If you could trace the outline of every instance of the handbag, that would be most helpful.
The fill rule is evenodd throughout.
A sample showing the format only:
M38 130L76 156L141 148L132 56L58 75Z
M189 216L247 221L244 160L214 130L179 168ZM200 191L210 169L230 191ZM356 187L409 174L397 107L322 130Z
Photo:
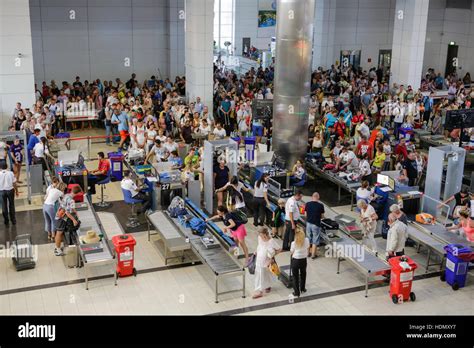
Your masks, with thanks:
M232 215L235 219L237 224L244 225L248 222L248 218L246 214L242 211L240 210L236 210L231 212Z
M247 268L250 274L255 274L256 262L256 255L254 254L252 254L249 259L247 264Z
M273 257L268 267L269 270L273 275L278 276L281 274L280 269L274 258Z

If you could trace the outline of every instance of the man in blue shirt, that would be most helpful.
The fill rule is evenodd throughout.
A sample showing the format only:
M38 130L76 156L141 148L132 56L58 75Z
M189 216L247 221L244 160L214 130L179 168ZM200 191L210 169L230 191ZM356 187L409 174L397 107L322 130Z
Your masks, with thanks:
M337 118L332 114L332 111L330 111L330 112L326 114L326 125L325 123L326 128L328 128L332 126L337 122Z
M120 134L121 140L119 144L119 150L122 149L123 144L126 140L129 134L128 131L129 127L128 126L128 118L126 113L122 111L121 112L118 108L116 109L115 109L111 119L111 123L118 126L118 130Z
M27 152L29 165L33 164L32 163L32 152L36 144L40 142L39 137L41 131L41 127L40 126L36 126L34 130L34 133L30 136L27 147Z
M366 92L362 97L362 102L364 109L365 107L364 114L368 115L367 114L367 109L370 104L371 100L373 95L372 94L371 88L369 87Z
M173 169L181 169L183 165L183 161L182 160L179 156L177 152L178 151L172 151L169 157L168 156L168 161L173 164Z
M434 93L430 93L430 95L428 96L424 96L423 101L425 111L424 112L423 117L423 121L427 123L425 124L428 124L430 117L432 109L433 111L434 97Z

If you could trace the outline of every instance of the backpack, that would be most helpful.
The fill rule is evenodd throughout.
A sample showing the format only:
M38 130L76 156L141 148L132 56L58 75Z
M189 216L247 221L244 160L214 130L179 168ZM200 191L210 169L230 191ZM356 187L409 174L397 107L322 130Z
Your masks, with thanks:
M172 210L177 207L182 208L184 209L185 205L183 198L177 196L173 198L168 208L168 211L171 215Z
M201 219L194 217L189 221L189 225L191 229L193 234L201 236L204 236L207 227L206 222Z
M188 215L188 211L186 209L179 206L177 206L173 208L169 211L171 217L174 218L178 218L179 216Z
M248 222L248 218L246 214L243 212L239 210L237 210L232 212L231 213L232 219L236 224L237 225L244 225Z

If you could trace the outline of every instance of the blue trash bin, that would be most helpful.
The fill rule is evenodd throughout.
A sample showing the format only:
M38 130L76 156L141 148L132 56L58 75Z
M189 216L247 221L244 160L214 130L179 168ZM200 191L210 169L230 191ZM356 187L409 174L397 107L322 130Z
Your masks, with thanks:
M120 152L109 152L108 155L111 167L111 177L115 179L117 181L121 181L123 177L123 161L124 157L122 153Z
M245 157L247 161L254 161L254 155L256 143L256 137L246 137L244 138L245 150Z
M472 250L468 247L458 244L450 244L444 247L444 248L447 253L446 266L444 277L447 283L452 286L453 290L457 290L465 286L469 265L470 260L472 257ZM440 279L444 280L443 277Z

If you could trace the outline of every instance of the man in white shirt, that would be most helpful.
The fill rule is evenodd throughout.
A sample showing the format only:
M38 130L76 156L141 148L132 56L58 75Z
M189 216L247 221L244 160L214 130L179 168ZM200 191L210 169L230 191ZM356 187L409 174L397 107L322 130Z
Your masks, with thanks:
M3 164L7 165L6 157L7 159L7 153L8 145L4 142L0 140L0 166Z
M359 135L361 138L364 137L367 139L371 138L370 137L370 129L368 125L370 123L370 119L369 118L365 118L363 123L359 128Z
M358 168L359 164L359 162L355 153L346 146L345 145L342 149L340 154L337 160L336 166L336 170L345 171L346 169L350 171L354 170L354 169Z
M16 221L14 199L14 195L18 196L19 194L17 187L16 180L13 172L7 169L6 163L0 163L0 194L2 205L2 212L4 220L4 225L8 226L11 219L12 224L16 226Z
M126 170L123 172L124 176L121 182L121 188L130 192L133 199L141 201L142 207L139 213L143 213L150 209L151 209L152 204L150 196L143 192L141 192L133 180L132 180L130 171Z
M404 249L405 243L408 237L407 226L406 224L399 220L397 218L392 212L388 217L388 224L390 228L387 235L387 243L386 250L389 258L397 256L402 256L404 253Z
M214 135L216 140L220 140L225 138L226 136L226 132L224 128L223 129L221 123L218 122L216 125L216 127L213 131L213 135Z
M165 148L161 143L161 140L157 139L156 138L155 143L147 155L145 163L149 163L150 158L154 155L155 161L156 163L162 162L163 159L167 158L167 152Z
M298 190L295 192L294 196L290 197L287 201L285 205L285 221L286 229L283 241L283 245L282 250L286 251L290 250L291 243L294 239L295 231L297 222L300 218L300 213L298 203L302 197L302 192Z

